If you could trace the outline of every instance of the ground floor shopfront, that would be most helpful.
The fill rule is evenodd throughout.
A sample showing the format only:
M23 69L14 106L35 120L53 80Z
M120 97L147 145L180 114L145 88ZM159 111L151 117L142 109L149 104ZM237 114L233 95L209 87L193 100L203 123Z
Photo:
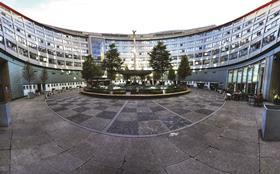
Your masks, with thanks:
M10 98L14 99L22 97L26 94L26 91L30 91L33 92L37 90L43 89L42 81L40 77L44 69L43 67L32 65L33 70L35 74L35 78L30 86L28 83L23 77L23 69L26 64L26 62L21 61L5 52L0 50L0 97L0 101L2 100L3 92L5 90L10 92ZM48 76L48 80L45 83L46 89L51 90L58 90L64 87L75 88L73 87L81 86L84 80L82 79L80 71L73 71L56 69L46 68Z
M268 100L272 100L272 96L276 93L280 94L280 47L276 47L269 51L263 52L249 59L237 62L235 64L227 65L220 67L204 69L197 70L193 70L192 75L186 78L188 82L213 82L218 83L220 88L227 89L233 92L239 91L246 95L262 94L264 99Z

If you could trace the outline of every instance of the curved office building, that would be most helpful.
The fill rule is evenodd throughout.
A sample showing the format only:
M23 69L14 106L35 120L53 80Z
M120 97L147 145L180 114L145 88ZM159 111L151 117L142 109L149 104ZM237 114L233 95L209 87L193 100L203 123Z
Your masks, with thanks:
M173 67L177 68L180 62L180 56L187 54L193 74L186 79L190 82L198 81L213 82L218 82L225 87L229 87L249 93L257 93L262 92L265 98L269 100L272 89L280 90L280 81L277 75L280 75L280 64L279 51L280 35L279 31L280 23L280 2L274 0L234 20L219 26L209 26L195 29L170 31L147 34L136 34L134 43L132 34L114 34L83 32L64 29L39 23L27 17L12 9L4 4L0 3L0 48L1 52L0 57L1 66L6 67L6 71L1 74L9 73L11 88L13 92L13 99L23 95L23 89L27 83L22 79L22 68L28 60L34 67L35 71L39 75L43 68L47 68L49 75L48 85L79 85L82 81L80 72L85 55L92 55L97 62L102 61L105 53L111 43L115 43L124 62L129 68L144 69L150 69L148 62L149 58L148 53L158 41L164 42L171 54ZM134 64L134 55L136 52L136 64ZM41 83L38 79L35 86Z

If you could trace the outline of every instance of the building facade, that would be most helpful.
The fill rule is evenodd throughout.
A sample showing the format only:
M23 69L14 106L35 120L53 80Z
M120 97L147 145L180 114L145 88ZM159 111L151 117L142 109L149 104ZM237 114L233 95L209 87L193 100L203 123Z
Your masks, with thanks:
M197 81L218 82L225 87L229 87L249 93L263 93L265 98L269 99L273 90L280 90L277 73L279 74L279 49L280 34L279 30L280 24L280 1L274 0L234 20L219 26L210 26L187 30L168 31L148 34L135 34L135 43L133 40L133 34L116 34L83 32L70 30L42 24L31 19L10 8L4 4L0 3L0 39L1 59L6 61L9 65L10 79L13 92L17 93L13 98L20 96L20 89L25 82L16 78L21 78L20 73L23 65L28 61L36 68L39 73L43 68L47 68L51 77L49 83L55 83L78 82L82 81L80 73L82 68L82 64L86 56L92 55L97 62L101 62L110 44L114 43L120 52L120 56L124 62L124 66L128 66L131 69L151 69L149 66L149 53L156 44L160 41L164 43L171 54L172 60L172 64L175 69L178 67L182 55L188 55L192 71L192 75L187 78L188 81ZM134 57L136 57L136 66L135 68Z

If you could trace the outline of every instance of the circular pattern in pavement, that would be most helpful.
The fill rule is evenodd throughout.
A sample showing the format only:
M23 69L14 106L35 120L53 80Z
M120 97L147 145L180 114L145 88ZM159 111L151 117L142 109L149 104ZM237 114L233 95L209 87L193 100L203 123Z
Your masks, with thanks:
M72 122L79 126L96 132L113 135L121 136L138 137L153 136L171 132L191 126L204 119L217 110L225 103L222 95L216 92L206 90L192 89L192 93L183 96L160 99L146 100L129 100L96 98L82 95L78 93L78 91L67 92L50 97L47 101L47 103L51 109L63 118Z

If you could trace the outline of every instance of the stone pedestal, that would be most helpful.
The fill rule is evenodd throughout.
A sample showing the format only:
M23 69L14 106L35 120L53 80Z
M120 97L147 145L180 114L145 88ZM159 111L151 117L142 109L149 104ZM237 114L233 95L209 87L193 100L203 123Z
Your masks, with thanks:
M8 127L10 125L11 121L11 113L9 103L0 103L0 126L3 127Z
M275 141L280 141L280 106L274 105L265 105L264 107L265 109L262 116L262 137L264 140Z

